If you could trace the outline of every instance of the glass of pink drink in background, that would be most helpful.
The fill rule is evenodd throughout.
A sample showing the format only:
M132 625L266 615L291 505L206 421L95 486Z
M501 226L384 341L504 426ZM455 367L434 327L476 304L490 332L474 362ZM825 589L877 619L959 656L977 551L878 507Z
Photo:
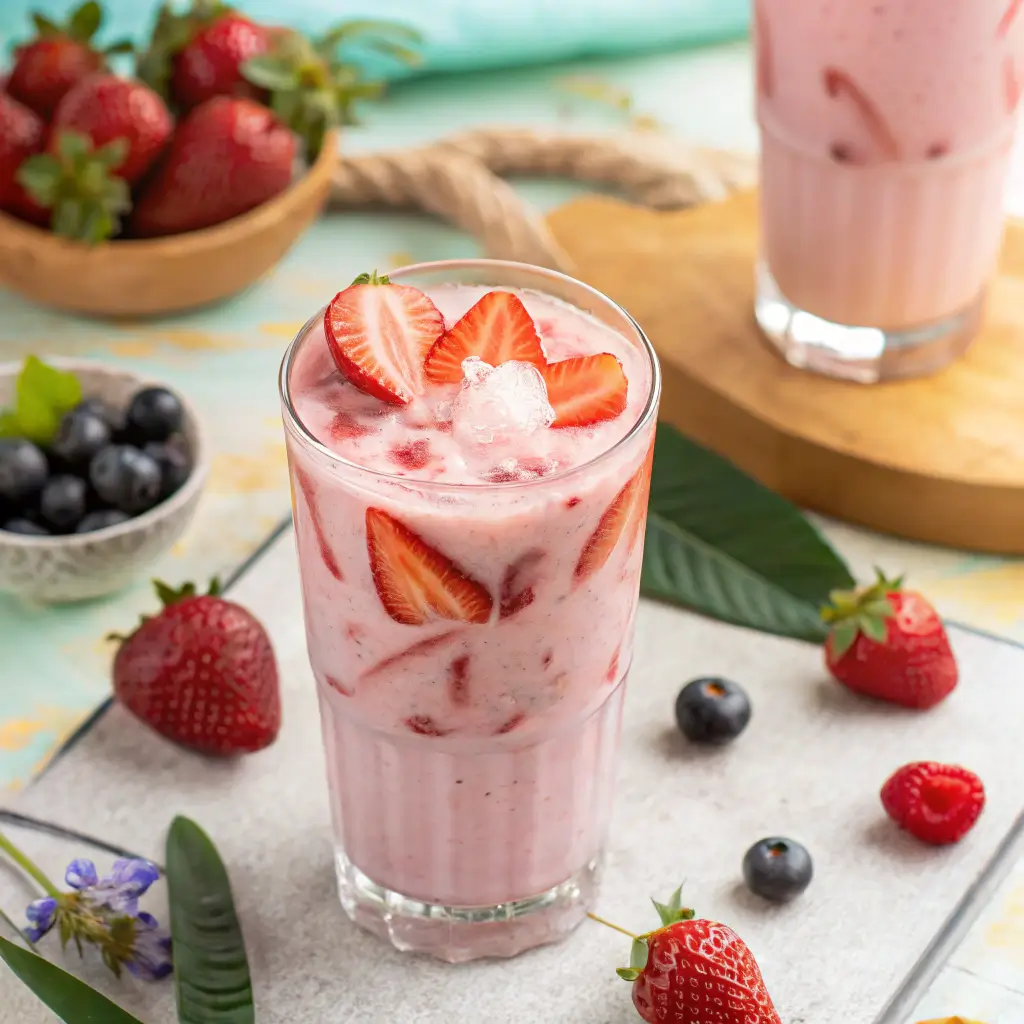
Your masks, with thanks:
M1018 0L756 0L757 111L761 134L761 249L756 312L761 328L793 365L866 382L933 371L964 352L979 327L986 286L996 267L1004 223L1003 193L1024 79L1024 13Z
M341 901L351 918L399 947L455 961L512 954L564 936L583 919L593 899L611 805L625 679L631 659L660 377L653 350L634 321L610 299L565 276L517 264L475 260L413 266L390 275L390 284L349 288L306 324L284 358L281 383L308 647L319 693Z

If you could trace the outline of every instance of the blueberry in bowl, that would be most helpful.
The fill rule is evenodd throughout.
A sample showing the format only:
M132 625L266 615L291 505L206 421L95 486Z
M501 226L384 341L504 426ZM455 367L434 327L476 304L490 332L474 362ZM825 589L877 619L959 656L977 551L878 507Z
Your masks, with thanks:
M0 589L36 602L53 603L92 598L119 589L141 574L183 534L194 513L208 473L205 440L195 411L179 392L119 368L87 360L30 357L24 364L0 364ZM22 393L34 396L24 406Z

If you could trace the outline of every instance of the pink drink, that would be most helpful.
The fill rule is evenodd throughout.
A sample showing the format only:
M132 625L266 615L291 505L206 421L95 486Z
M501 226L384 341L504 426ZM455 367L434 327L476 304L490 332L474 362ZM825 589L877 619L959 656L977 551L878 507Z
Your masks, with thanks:
M548 362L611 352L629 381L622 413L579 429L548 426L480 441L478 424L493 425L488 408L450 411L462 384L431 385L409 405L387 404L350 384L335 367L319 314L300 332L281 372L309 655L318 683L342 900L351 917L402 947L457 960L513 953L562 936L581 920L592 897L611 801L624 682L631 658L659 377L650 348L633 322L608 299L567 278L520 265L469 261L412 268L390 278L426 291L450 328L486 291L516 292L536 324ZM415 623L417 595L405 582L447 562L455 613L443 602Z
M762 143L761 181L763 274L761 295L828 323L787 323L779 309L758 310L764 330L799 364L845 375L841 362L851 362L848 375L868 379L932 369L958 353L970 341L999 252L1003 223L1003 190L1024 77L1024 19L1015 0L756 0L758 111ZM844 326L879 328L877 336L841 333Z

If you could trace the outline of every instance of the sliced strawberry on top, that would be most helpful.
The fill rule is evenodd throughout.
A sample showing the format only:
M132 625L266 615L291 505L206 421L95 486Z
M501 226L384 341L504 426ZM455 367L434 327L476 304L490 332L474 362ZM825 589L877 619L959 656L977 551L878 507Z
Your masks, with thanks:
M600 354L574 357L541 367L548 394L548 400L556 414L552 428L586 426L615 418L625 410L627 402L627 380L621 365L613 354Z
M604 566L623 534L627 534L627 547L632 548L638 537L644 510L643 500L648 480L648 461L633 474L603 514L597 526L587 541L580 555L574 574L576 584L581 583Z
M462 361L468 357L477 357L494 367L510 360L525 362L543 368L546 362L537 329L521 300L513 293L493 291L487 293L433 344L426 357L424 371L427 381L438 384L462 382L463 378Z
M386 275L379 276L375 273L358 276L353 284L336 295L326 310L324 324L328 345L339 370L359 389L389 403L405 405L423 391L423 362L431 347L444 330L443 316L424 293L410 286L391 284Z
M485 624L490 618L493 600L486 588L466 574L447 557L424 542L416 533L384 511L371 507L366 510L367 544L372 575L378 595L391 618L403 624L420 625L434 618Z

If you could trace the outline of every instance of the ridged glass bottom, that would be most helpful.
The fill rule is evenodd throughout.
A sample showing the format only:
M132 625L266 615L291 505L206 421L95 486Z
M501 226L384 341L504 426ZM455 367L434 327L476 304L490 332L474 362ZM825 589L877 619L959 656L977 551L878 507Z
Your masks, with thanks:
M487 957L510 957L533 947L562 940L582 922L594 901L600 873L600 858L596 858L566 881L532 897L489 906L455 907L424 903L376 884L349 861L343 850L336 851L336 866L341 903L352 921L389 942L398 950L430 955L454 964Z
M832 377L870 384L885 380L925 375L940 370L963 354L977 335L984 308L984 295L980 296L966 308L945 318L902 330L891 330L832 322L801 309L786 298L765 265L758 266L755 315L761 330L792 366Z

